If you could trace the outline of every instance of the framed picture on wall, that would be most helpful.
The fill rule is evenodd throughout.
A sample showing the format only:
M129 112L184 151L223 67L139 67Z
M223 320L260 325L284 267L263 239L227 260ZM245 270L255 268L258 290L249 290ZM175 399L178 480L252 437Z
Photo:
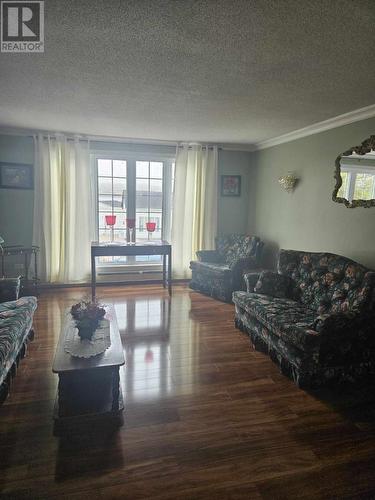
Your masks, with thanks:
M224 196L240 196L241 194L241 176L235 175L237 176L229 175L222 175L221 178L221 195Z
M27 164L18 164L14 163L0 162L0 188L11 189L33 189L34 185L33 178L33 165Z

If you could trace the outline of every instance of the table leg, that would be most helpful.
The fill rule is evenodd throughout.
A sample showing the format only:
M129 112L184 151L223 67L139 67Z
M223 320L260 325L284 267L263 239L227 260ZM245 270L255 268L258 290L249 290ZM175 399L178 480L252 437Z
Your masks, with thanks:
M67 377L60 373L59 376L58 387L57 391L58 403L59 415L56 415L56 417L62 416L64 414L65 408L66 403L67 405L68 399L68 390L67 390L69 386L68 379Z
M92 296L92 300L96 299L95 298L96 292L96 264L95 255L92 254L91 257L91 282Z
M119 367L117 366L113 368L113 379L112 398L112 411L118 411L119 409L119 402L120 384Z
M25 252L24 257L25 276L25 282L26 286L28 286L29 278L29 261L28 254L29 253Z
M166 258L167 258L166 254L163 254L163 287L166 288Z
M172 292L172 251L170 247L168 255L168 290L170 296Z
M35 249L34 254L34 283L36 291L37 293L38 287L38 275L37 258L37 252Z

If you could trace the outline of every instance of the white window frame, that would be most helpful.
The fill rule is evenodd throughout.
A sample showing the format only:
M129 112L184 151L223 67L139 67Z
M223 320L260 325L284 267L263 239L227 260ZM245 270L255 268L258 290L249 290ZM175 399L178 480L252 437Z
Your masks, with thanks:
M92 153L90 157L91 170L93 179L93 187L95 203L95 230L96 240L99 241L99 227L98 223L99 219L98 178L98 160L103 159L127 161L127 186L131 183L136 187L136 161L141 161L150 162L154 161L163 163L162 212L162 239L166 239L171 232L172 196L172 166L175 162L175 156L166 154L145 152L125 151L104 151ZM109 274L119 271L135 272L150 271L162 271L162 264L146 263L107 264L98 262L97 268L105 268ZM135 193L134 196L128 197L128 203L130 198L132 204L131 209L135 214L136 209L135 205L136 201ZM128 169L129 165L133 167Z
M368 174L375 175L375 168L374 164L362 163L358 165L350 163L342 162L340 166L342 172L348 174L348 180L345 193L343 197L347 199L351 203L353 200L354 194L357 174L363 173ZM373 184L372 199L375 199L375 181Z

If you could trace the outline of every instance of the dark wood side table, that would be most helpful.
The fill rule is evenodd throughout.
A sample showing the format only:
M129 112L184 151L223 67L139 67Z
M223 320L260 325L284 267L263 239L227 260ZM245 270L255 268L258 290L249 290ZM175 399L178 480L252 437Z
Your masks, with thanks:
M138 256L142 255L146 256L155 255L159 255L163 256L163 284L164 288L168 287L168 291L171 296L172 270L172 247L167 241L161 240L162 241L148 242L143 243L139 242L134 245L120 244L112 244L92 242L91 247L91 277L92 297L94 300L96 293L96 257L103 256Z
M23 272L22 277L23 281L22 285L26 290L32 285L34 289L33 292L37 295L37 286L39 281L38 277L37 256L39 249L37 246L25 247L18 245L12 246L6 246L0 247L1 265L2 277L6 277L5 274L5 261L6 257L19 256L23 258ZM33 258L34 262L34 276L30 278L30 264Z
M71 319L69 310L67 309L56 351L52 369L59 377L58 390L55 403L54 416L54 433L58 435L65 430L69 430L74 427L83 425L87 428L92 423L101 423L118 425L122 424L123 399L120 384L119 369L125 362L121 338L117 323L116 315L113 306L106 306L107 312L105 318L110 321L110 335L111 345L102 353L89 358L77 358L65 351L66 337L71 334L70 329Z

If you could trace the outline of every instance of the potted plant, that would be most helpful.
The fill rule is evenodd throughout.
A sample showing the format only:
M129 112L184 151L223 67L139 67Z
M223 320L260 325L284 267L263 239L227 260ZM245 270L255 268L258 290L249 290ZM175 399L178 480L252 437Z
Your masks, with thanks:
M102 305L95 301L83 300L78 303L73 305L70 312L75 322L81 340L86 339L92 340L91 339L100 322L104 318L106 311Z

